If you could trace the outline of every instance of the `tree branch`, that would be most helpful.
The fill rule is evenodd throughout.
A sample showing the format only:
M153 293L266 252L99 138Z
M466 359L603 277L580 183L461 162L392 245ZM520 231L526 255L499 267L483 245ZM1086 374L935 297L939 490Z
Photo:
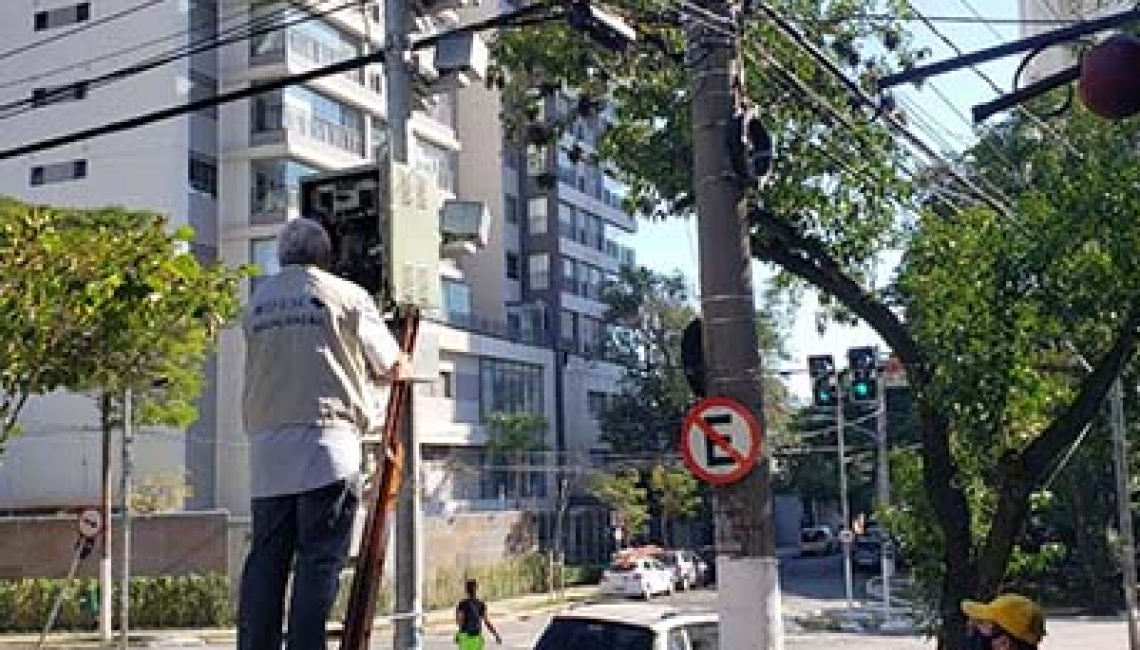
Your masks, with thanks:
M771 261L804 280L837 298L841 303L861 318L882 337L911 373L918 373L913 378L924 384L930 372L926 357L899 317L880 300L872 295L847 274L819 241L798 231L786 221L763 209L755 208L749 214L756 228L752 238L752 251L757 257Z

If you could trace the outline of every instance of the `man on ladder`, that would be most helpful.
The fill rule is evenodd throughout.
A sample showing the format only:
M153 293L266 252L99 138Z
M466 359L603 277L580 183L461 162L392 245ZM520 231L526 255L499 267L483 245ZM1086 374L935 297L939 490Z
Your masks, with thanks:
M354 518L361 496L362 434L374 427L367 389L370 375L399 381L409 375L410 361L383 321L372 297L360 286L326 272L333 256L329 235L317 221L301 218L286 223L278 238L279 274L263 278L250 300L243 322L246 356L243 408L250 449L252 536L240 586L238 650L274 650L281 648L284 600L291 567L294 572L289 611L287 649L292 650L325 650L326 623L338 590L340 573L349 549Z

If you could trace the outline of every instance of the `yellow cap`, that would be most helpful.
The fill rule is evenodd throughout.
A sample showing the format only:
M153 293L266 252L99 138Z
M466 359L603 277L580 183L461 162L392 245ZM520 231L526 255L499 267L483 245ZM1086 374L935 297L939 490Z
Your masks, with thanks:
M1043 610L1037 603L1021 595L1011 593L1000 595L988 604L968 600L961 603L961 609L970 618L979 621L989 622L997 625L1010 634L1024 642L1037 645L1045 634L1045 619Z

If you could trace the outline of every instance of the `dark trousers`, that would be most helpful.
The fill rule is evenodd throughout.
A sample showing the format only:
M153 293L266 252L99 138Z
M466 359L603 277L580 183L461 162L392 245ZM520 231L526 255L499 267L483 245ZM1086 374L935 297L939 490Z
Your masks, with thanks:
M282 646L282 628L285 594L291 568L293 577L289 610L287 649L292 650L326 650L326 624L338 590L340 572L348 553L353 520L359 500L354 480L343 480L320 488L293 495L252 499L252 539L241 580L238 619L238 650L279 650Z

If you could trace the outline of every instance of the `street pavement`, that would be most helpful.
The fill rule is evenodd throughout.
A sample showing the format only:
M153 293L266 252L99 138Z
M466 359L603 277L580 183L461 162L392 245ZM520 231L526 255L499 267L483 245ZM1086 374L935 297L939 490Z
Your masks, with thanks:
M846 604L840 559L836 556L817 558L800 558L784 553L781 562L782 607L785 615L785 647L791 650L834 650L841 645L844 650L932 650L936 644L916 633L883 635L860 632L825 632L803 626L799 622L819 616L820 611L843 610ZM490 603L489 613L503 635L503 645L487 647L505 650L528 650L555 611L573 605L553 601L543 594ZM1124 650L1128 649L1126 624L1121 620L1064 618L1048 621L1049 632L1041 650ZM234 648L233 630L189 630L140 633L132 638L132 647L221 650ZM450 611L437 611L427 614L422 650L454 650L452 615ZM702 589L657 599L683 609L716 609L716 590ZM100 648L93 635L52 635L47 648ZM0 648L35 648L38 635L0 635ZM372 633L373 650L391 650L391 628L380 626ZM567 591L567 596L574 601L601 599L593 588L575 588ZM858 576L855 593L856 605L874 608L874 602L865 601L865 576ZM337 648L339 643L335 639L328 647Z

